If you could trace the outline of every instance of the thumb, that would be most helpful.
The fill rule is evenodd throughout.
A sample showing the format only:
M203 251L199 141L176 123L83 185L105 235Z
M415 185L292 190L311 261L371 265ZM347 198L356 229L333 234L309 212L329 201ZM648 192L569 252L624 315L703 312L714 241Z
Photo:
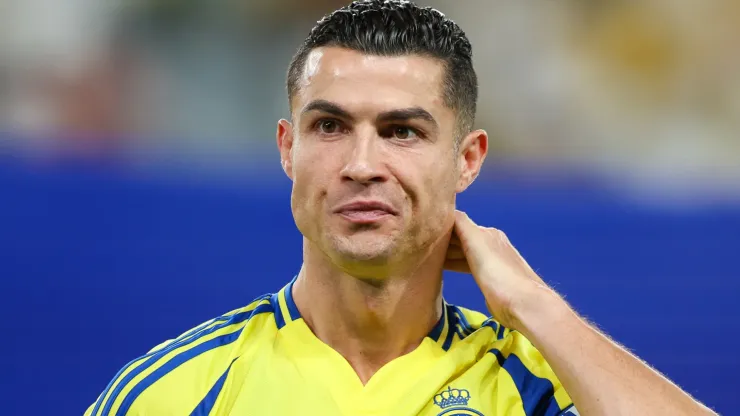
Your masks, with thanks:
M470 238L469 233L477 228L477 224L475 224L471 218L464 212L459 210L455 210L455 224L456 230L460 235L458 236L462 239L463 238ZM462 236L465 235L465 237Z
M470 258L476 244L480 239L481 230L466 213L458 210L455 210L455 232L460 240L461 245L465 254L471 260L475 260Z

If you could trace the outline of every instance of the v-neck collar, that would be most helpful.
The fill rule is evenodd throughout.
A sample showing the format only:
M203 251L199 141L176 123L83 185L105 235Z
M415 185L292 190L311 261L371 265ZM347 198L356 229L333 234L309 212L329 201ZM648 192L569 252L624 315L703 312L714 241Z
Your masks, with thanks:
M435 384L434 380L426 380L417 378L430 369L430 363L444 356L451 346L456 334L460 333L460 328L457 308L443 300L442 315L429 333L416 349L391 361L378 370L364 386L348 361L338 352L318 338L305 323L294 301L292 290L297 277L271 297L278 332L278 340L279 350L289 356L298 370L306 379L323 388L344 411L354 412L359 409L366 411L382 411L384 406L403 402L406 389L412 385ZM396 385L403 379L408 379L409 384L402 388L388 387ZM448 365L439 361L437 365Z
M271 304L273 308L275 321L279 331L287 325L300 320L305 325L293 297L293 288L298 276L296 275L289 283L271 297ZM455 333L459 333L459 314L454 306L449 304L443 299L443 303L442 314L433 328L426 336L437 344L445 351L449 350L452 344Z

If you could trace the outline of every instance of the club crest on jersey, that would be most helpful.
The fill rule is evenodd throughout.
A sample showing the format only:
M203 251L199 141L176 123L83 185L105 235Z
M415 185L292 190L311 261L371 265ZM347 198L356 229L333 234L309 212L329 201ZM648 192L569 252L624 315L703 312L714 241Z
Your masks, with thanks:
M437 415L440 416L484 416L480 412L468 407L468 402L470 399L470 394L468 390L462 389L455 389L448 387L449 388L434 396L434 404L440 407L443 411Z

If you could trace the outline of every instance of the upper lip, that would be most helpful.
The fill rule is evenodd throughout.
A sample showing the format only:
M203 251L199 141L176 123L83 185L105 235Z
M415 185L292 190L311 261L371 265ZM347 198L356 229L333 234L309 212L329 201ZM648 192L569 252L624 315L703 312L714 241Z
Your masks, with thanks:
M348 203L342 205L335 209L335 213L340 213L346 211L363 211L380 210L385 211L393 215L397 215L397 211L389 205L380 201L368 200L363 200L361 201L355 201Z

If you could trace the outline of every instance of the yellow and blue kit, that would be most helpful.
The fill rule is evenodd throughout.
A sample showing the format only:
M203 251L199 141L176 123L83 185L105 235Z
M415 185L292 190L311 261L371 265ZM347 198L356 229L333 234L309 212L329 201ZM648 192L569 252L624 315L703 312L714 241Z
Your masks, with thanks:
M578 415L570 398L543 357L521 333L507 328L483 314L445 303L440 320L415 350L386 364L364 386L346 359L314 335L302 318L292 298L292 281L277 293L261 297L246 306L209 321L172 340L166 342L124 366L94 403L86 411L85 416L162 415L329 415L369 416L376 415L411 416L511 415L515 416Z

